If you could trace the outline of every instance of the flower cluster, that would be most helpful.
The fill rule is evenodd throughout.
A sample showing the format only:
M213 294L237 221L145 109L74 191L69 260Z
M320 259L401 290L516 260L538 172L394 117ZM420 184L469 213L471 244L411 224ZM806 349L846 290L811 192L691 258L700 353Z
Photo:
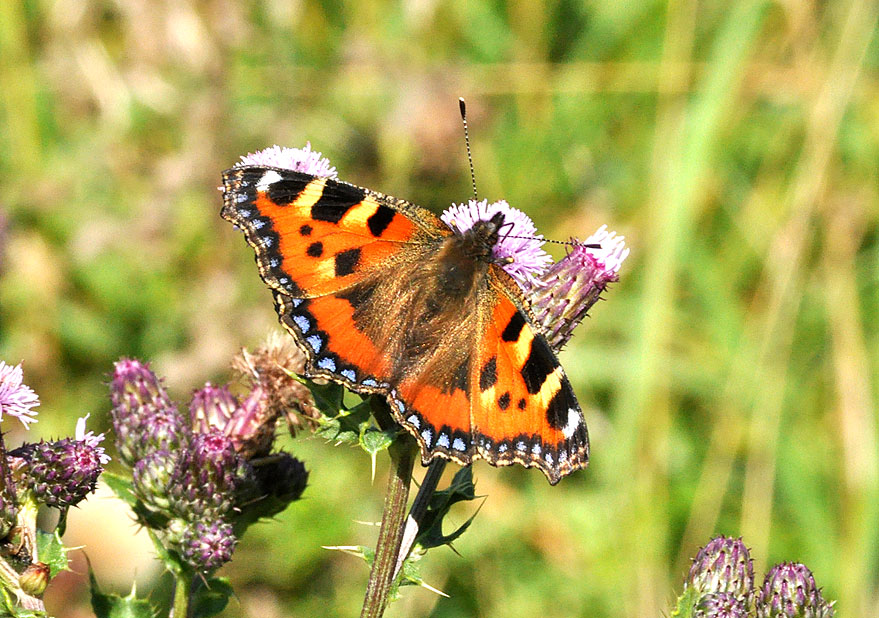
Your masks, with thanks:
M678 611L683 609L680 605L687 598L695 605L693 615L700 618L744 618L750 616L761 618L832 618L834 614L833 602L828 603L823 598L810 570L804 564L787 562L776 565L769 570L760 589L755 591L753 565L749 552L742 539L721 536L713 539L699 551L691 566L685 585L685 590L679 601ZM688 598L688 590L693 595Z
M250 391L243 399L236 397L227 386L206 385L193 394L187 414L182 413L168 395L161 381L147 364L130 358L116 362L111 385L112 419L121 460L132 470L132 490L140 505L136 510L142 524L156 531L190 568L206 574L230 560L238 538L249 523L275 514L300 497L307 481L307 472L300 461L284 452L271 453L279 411L272 403L288 397L276 376L271 380L260 380L261 364L250 377Z
M53 507L64 512L82 501L95 489L97 481L109 459L101 445L104 435L86 431L87 416L77 421L74 438L26 443L8 452L0 435L0 556L0 588L14 595L22 609L44 611L40 597L48 584L52 571L46 562L53 560L48 556L43 556L38 546L37 514L40 507ZM34 408L40 404L37 395L24 383L21 365L13 367L0 360L0 416L9 415L18 418L26 427L37 420Z

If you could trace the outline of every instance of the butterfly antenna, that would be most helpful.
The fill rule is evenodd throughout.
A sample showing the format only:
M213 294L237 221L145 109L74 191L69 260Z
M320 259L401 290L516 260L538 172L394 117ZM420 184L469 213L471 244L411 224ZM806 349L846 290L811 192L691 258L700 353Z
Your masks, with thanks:
M465 142L473 190L474 200L478 200L478 196L475 178L475 174L469 137L468 126L466 115L466 107L465 100L461 97L459 97L459 107L463 125L464 135Z

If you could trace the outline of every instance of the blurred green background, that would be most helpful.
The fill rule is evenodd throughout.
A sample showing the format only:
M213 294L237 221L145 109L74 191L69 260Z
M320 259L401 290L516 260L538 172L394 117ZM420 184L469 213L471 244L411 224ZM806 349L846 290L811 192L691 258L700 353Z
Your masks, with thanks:
M329 157L344 179L440 210L471 195L456 98L467 98L479 194L526 210L549 238L586 237L604 222L626 236L632 252L614 286L561 356L584 408L592 439L592 465L551 488L539 472L475 465L478 492L488 496L473 525L452 550L436 549L423 561L424 577L451 597L409 588L389 616L661 616L679 591L691 557L714 534L745 535L760 579L767 566L783 560L805 561L843 616L879 616L879 454L876 407L879 357L879 51L876 1L840 0L613 2L554 0L523 3L416 0L405 2L78 1L4 0L0 13L0 359L24 363L25 379L42 397L37 436L68 435L76 417L90 412L94 428L107 430L107 373L122 354L150 360L181 403L203 382L227 380L229 359L242 346L255 346L278 321L242 236L218 217L220 173L244 153L271 145L312 145ZM303 436L288 445L312 470L306 497L273 522L250 531L225 570L239 592L224 616L349 616L358 613L368 572L360 561L320 546L374 543L381 505L386 461L370 484L370 461L360 452ZM103 494L72 514L71 531L107 587L124 592L136 573L140 592L160 599L162 586L129 516ZM50 613L64 618L89 615L83 552L77 552L73 572L55 581L46 598ZM7 445L25 439L15 422L6 421ZM476 507L467 504L451 517L462 524Z

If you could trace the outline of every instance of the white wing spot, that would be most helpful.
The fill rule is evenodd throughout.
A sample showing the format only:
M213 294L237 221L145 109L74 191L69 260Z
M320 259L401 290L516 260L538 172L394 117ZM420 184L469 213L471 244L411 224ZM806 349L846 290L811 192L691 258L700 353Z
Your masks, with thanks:
M352 382L356 382L356 376L355 372L351 369L345 369L340 372L342 376L346 378Z
M414 414L405 419L411 424L411 425L417 429L420 428L420 420L418 416Z
M427 428L422 431L421 435L424 440L427 447L431 447L431 445L433 438L433 433L431 429Z
M282 179L281 175L277 172L273 170L269 170L261 177L256 186L259 191L266 191L270 185L281 180Z
M459 451L464 452L466 448L464 441L460 438L455 438L452 444L452 448Z
M565 426L562 430L562 432L566 439L570 439L574 434L577 428L581 423L581 417L577 410L573 408L569 408L567 422Z

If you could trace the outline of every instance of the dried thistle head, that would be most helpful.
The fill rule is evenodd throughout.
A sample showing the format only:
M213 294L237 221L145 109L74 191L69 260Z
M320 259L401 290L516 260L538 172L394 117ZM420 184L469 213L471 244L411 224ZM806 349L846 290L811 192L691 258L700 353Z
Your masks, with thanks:
M305 356L293 342L291 338L277 331L272 331L265 342L252 353L244 349L233 358L232 367L234 372L254 389L261 386L266 402L266 408L272 421L282 416L286 418L291 434L304 427L314 427L320 415L316 408L309 389L295 378L305 370Z

